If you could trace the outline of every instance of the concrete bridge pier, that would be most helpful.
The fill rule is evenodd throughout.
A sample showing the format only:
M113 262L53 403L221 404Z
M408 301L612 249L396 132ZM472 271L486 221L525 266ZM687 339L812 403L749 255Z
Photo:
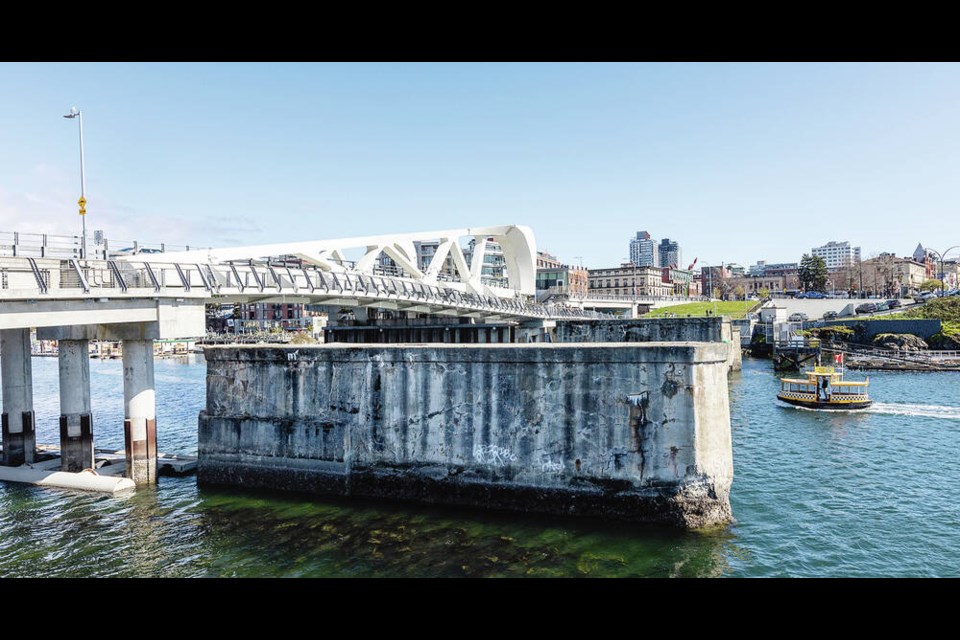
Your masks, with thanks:
M156 483L157 442L153 352L153 339L124 339L122 345L123 355L124 407L125 414L124 427L127 474L137 485Z
M30 340L30 329L0 329L0 377L2 384L3 411L2 418L3 465L16 466L34 462L36 447L32 390L32 370Z
M65 340L59 340L59 388L61 415L60 424L61 471L78 472L94 466L93 426L90 396L89 340Z

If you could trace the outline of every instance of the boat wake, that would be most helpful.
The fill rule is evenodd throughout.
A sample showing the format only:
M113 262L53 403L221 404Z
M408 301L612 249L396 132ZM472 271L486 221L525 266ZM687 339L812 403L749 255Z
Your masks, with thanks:
M935 418L956 420L960 420L960 407L922 404L905 404L883 403L876 402L862 411L866 412L873 413Z
M783 408L827 414L861 413L869 412L872 407L868 408L850 409L836 408L827 410L825 409L795 405L778 400L776 405Z
M816 408L793 405L778 400L777 405L783 408L829 414L862 413L867 413L937 418L941 419L960 420L960 407L935 405L884 403L875 402L869 407L857 409L832 409L828 411Z

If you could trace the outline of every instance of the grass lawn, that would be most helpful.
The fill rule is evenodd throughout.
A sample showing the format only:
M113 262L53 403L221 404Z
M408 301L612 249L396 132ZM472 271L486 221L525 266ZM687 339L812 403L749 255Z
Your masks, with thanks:
M716 309L716 314L728 316L734 319L743 318L748 311L759 305L758 301L718 301L714 302L693 302L655 309L642 317L653 317L676 316L680 317L693 316L706 316L708 309L712 314Z

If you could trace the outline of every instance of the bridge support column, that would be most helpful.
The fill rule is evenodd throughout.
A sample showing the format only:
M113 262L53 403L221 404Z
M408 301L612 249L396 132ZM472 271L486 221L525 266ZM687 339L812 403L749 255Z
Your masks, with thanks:
M2 384L3 411L2 416L3 463L8 466L17 466L34 462L36 448L32 394L32 370L29 328L0 330L0 377Z
M60 406L61 410L60 425L61 470L75 472L94 467L94 449L90 395L89 344L88 340L60 340L58 344Z
M153 339L145 340L123 340L124 409L125 413L124 427L127 474L137 485L156 483L157 446L153 355Z

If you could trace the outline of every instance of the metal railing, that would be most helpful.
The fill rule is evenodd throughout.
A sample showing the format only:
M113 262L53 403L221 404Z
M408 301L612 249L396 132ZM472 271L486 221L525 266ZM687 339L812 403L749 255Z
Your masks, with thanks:
M0 232L0 256L42 258L46 257L61 258L76 258L80 257L81 240L80 236L10 232Z
M952 350L927 350L913 351L861 346L850 348L842 348L838 344L822 344L824 351L849 354L855 356L862 356L875 357L923 363L933 360L955 360L960 361L960 351Z
M646 302L669 301L696 302L709 300L703 296L695 297L675 296L623 295L589 293L585 296L577 296L571 295L569 299L583 302L600 301L629 302Z
M0 257L23 257L68 259L81 257L82 236L0 231ZM102 259L144 253L160 253L172 251L187 251L201 247L163 243L144 243L134 240L121 240L102 238L96 245L93 237L88 237L88 248L93 259Z
M0 298L29 297L71 298L87 296L118 297L177 297L206 298L215 303L237 297L252 301L277 295L301 296L314 299L321 305L323 300L366 303L378 301L405 303L409 308L454 309L465 314L480 313L488 315L551 319L574 318L602 318L606 315L564 305L542 305L519 298L512 299L481 295L446 287L443 283L429 284L410 279L358 273L325 271L313 265L289 266L251 261L218 265L147 262L133 259L117 260L44 260L38 263L27 258L9 258L0 265L3 287L0 291Z

